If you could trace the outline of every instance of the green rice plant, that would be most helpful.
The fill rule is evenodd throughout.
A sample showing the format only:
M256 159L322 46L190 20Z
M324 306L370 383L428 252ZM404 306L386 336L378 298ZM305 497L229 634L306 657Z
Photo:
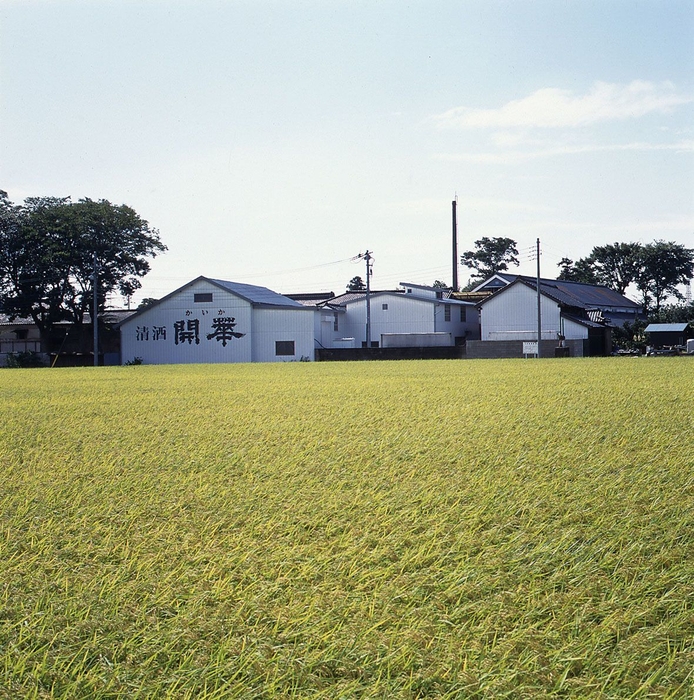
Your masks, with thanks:
M0 413L0 698L685 698L694 696L694 394L694 365L686 358L598 359L168 366L22 370L2 374Z

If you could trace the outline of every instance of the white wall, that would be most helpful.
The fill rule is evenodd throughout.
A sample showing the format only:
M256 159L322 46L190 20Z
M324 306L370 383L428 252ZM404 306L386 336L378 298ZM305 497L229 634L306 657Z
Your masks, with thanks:
M588 328L585 326L574 322L569 319L564 319L564 334L566 339L588 339Z
M331 309L327 308L317 309L315 313L315 338L317 342L317 347L330 348L335 346L335 341L345 337L348 331L345 325L345 315L344 311L335 312ZM334 330L336 314L337 316L338 330Z
M251 326L251 307L250 303L205 281L201 280L144 312L123 323L121 327L121 361L126 362L138 356L147 364L250 362L252 357ZM225 343L206 336L214 333L215 318L234 318L233 331L245 334L240 338L232 338ZM196 320L198 325L197 342L181 339L176 327L182 323L184 333L193 332ZM212 293L213 302L194 303L194 293Z
M446 299L438 302L434 309L435 319L434 326L435 332L441 332L450 333L453 339L457 337L467 337L473 339L478 338L479 328L479 315L475 306L449 303ZM466 321L461 321L460 319L461 307L466 309ZM445 309L448 304L450 308L450 320L446 321Z
M460 304L451 303L447 300L437 300L433 294L430 299L423 299L413 294L377 293L371 297L371 341L380 341L381 335L412 333L449 333L453 343L456 337L478 338L479 318L478 311L474 305L466 305L466 321L460 321ZM340 326L338 337L354 337L356 341L355 346L360 348L366 337L366 300L364 298L347 302L344 324ZM445 320L445 305L450 306L450 321ZM382 308L387 303L387 309Z
M309 307L298 309L273 309L257 308L253 309L252 324L253 362L297 361L303 358L314 359L314 310ZM276 355L276 341L294 341L294 355Z
M523 284L515 284L491 298L482 306L481 316L482 340L537 340L537 292ZM558 304L545 296L541 296L542 338L555 339L560 330L560 309ZM588 337L581 335L566 335L567 338ZM576 330L571 328L571 333Z
M202 279L121 325L121 361L128 362L139 356L147 364L214 363L299 360L302 355L314 360L314 310L309 308L265 309L256 307L232 293ZM275 351L275 340L295 341L295 356L276 356ZM219 322L215 319L233 319L230 330L243 336L223 338L219 331ZM194 302L194 294L201 293L212 293L212 302ZM197 341L181 337L176 325L186 333L193 333L197 321Z
M402 294L377 294L371 297L371 341L379 341L381 334L394 333L431 332L435 331L434 322L433 303L412 298ZM356 347L361 347L362 342L366 340L366 303L365 298L346 303L345 330L339 337L354 337L356 341ZM383 310L383 304L387 304L388 308Z

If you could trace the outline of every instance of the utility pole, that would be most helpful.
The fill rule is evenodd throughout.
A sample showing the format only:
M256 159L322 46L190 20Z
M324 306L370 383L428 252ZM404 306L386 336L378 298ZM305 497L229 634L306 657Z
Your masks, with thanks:
M370 302L370 294L371 290L370 286L371 266L371 261L372 259L371 252L367 250L364 254L360 253L358 258L363 258L366 262L366 347L371 348L371 325Z
M93 309L92 313L93 333L93 344L94 366L97 367L99 362L98 343L98 289L98 271L97 254L94 250L93 259Z
M537 270L537 279L536 283L537 289L537 339L538 337L537 358L541 358L541 332L542 330L541 313L540 270L540 240L538 237L536 244Z
M458 263L457 240L457 196L452 202L452 286L454 291L458 292Z

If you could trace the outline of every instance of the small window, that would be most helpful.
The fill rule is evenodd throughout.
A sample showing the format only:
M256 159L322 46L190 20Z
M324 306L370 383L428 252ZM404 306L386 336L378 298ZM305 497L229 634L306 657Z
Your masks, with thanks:
M450 322L451 320L451 306L450 304L446 304L445 306L444 304L444 321L446 322Z
M460 322L466 322L467 320L467 307L465 306L460 306Z
M339 329L339 316L337 312L334 313L333 329L336 333Z
M276 356L295 356L295 341L276 341L275 345L276 347Z
M410 288L408 288L407 291L408 295L410 293L412 293L412 289Z
M388 310L388 303L383 303L382 306L382 310Z
M194 293L194 303L198 303L213 302L213 294L210 292L206 293Z

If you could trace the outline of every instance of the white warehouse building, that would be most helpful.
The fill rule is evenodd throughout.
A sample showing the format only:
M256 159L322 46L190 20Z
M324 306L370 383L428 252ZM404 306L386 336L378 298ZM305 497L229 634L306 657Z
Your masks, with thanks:
M402 289L397 290L372 292L369 296L371 347L415 347L450 346L463 344L467 339L479 339L479 311L473 303L452 298L449 291L410 283L400 282ZM317 346L323 348L366 347L367 298L364 291L346 293L317 304L316 336Z
M201 276L166 296L150 307L139 311L121 323L121 362L127 362L139 358L146 364L261 362L314 360L314 310L264 287L212 279Z

